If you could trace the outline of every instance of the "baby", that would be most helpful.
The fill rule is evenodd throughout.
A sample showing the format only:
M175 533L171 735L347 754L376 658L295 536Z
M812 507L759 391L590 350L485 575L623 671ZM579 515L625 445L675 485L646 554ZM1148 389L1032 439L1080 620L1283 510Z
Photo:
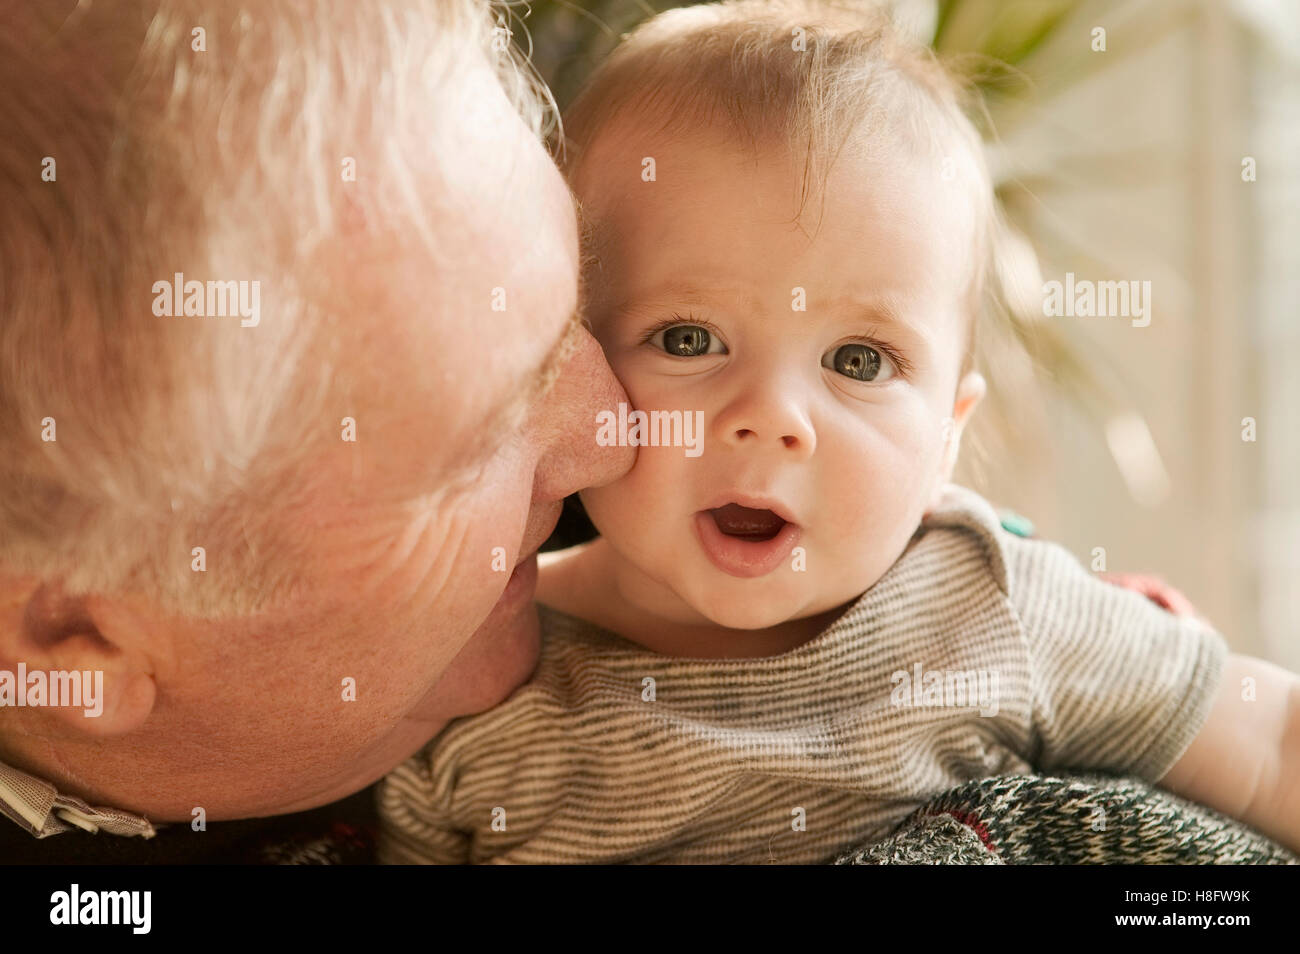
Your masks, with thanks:
M1218 633L1093 576L1060 546L1011 534L980 495L950 482L962 433L986 386L973 361L975 319L986 294L997 214L977 132L960 110L955 86L932 60L861 9L748 1L667 12L638 29L601 68L566 116L572 185L584 212L588 318L633 406L603 413L594 436L640 445L636 466L623 480L581 495L600 538L543 560L539 585L544 649L533 679L493 711L457 721L383 784L386 860L453 862L827 862L847 848L882 836L928 797L969 779L1059 767L1096 768L1145 778L1237 815L1295 848L1300 845L1294 676L1262 661L1231 656ZM1239 673L1257 680L1258 700L1241 702Z

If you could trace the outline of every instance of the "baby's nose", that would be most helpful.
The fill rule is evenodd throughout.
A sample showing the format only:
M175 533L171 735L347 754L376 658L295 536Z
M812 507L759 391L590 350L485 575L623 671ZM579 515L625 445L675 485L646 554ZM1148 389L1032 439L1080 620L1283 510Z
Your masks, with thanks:
M791 395L770 389L741 393L719 412L714 423L714 434L721 441L737 449L756 450L771 448L802 458L810 457L816 446L816 435L806 408Z
M736 438L738 442L743 442L750 439L761 440L758 434L754 430L747 428L741 428L736 431ZM796 449L800 446L801 438L796 434L785 434L780 438L786 447Z

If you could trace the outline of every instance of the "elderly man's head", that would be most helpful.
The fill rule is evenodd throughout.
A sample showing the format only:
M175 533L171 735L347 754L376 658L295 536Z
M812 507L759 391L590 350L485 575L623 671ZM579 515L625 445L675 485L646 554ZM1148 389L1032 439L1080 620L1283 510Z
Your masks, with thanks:
M537 658L531 555L548 535L566 493L616 478L630 466L632 451L595 445L594 413L624 398L595 343L575 319L577 248L570 196L538 140L542 101L482 1L411 2L33 4L0 0L7 26L0 41L0 191L0 542L0 670L103 670L104 714L88 719L80 708L0 709L0 756L84 795L169 819L267 814L318 805L362 787L414 750L450 718L491 706L525 678Z

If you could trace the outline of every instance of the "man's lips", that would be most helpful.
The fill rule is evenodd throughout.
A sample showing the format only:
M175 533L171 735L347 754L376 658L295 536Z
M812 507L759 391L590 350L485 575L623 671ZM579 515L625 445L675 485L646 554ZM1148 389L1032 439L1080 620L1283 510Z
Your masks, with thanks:
M529 514L529 520L519 550L518 561L522 562L535 554L547 541L557 525L562 514L563 507L561 502L555 500L545 508L551 511L549 516L541 516L541 512L535 510Z
M531 519L520 548L519 558L513 568L504 591L498 599L494 612L511 611L523 603L531 601L536 588L537 574L537 552L549 537L558 523L562 508L561 504L555 502L551 516L535 520Z
M532 600L536 587L538 569L536 554L531 554L516 565L509 578L505 587L494 608L494 612L512 612L521 605Z
M707 556L721 571L740 578L753 578L767 575L785 560L802 534L802 528L788 518L789 510L779 503L762 498L741 495L740 500L732 499L697 512L695 516L695 529Z

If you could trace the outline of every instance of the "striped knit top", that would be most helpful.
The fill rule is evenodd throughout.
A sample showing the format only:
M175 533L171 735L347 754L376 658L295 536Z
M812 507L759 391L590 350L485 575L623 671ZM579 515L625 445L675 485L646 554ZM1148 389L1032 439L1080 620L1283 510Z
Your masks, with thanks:
M847 848L881 837L927 798L969 779L1065 767L1104 769L1156 782L1179 759L1207 717L1228 650L1222 636L1194 620L1170 614L1139 594L1097 579L1058 544L1008 534L989 503L969 489L949 484L941 506L927 517L895 564L835 622L808 643L768 658L695 660L662 656L572 616L542 606L543 651L534 676L494 710L454 721L420 753L396 769L380 786L381 860L400 863L821 863Z

